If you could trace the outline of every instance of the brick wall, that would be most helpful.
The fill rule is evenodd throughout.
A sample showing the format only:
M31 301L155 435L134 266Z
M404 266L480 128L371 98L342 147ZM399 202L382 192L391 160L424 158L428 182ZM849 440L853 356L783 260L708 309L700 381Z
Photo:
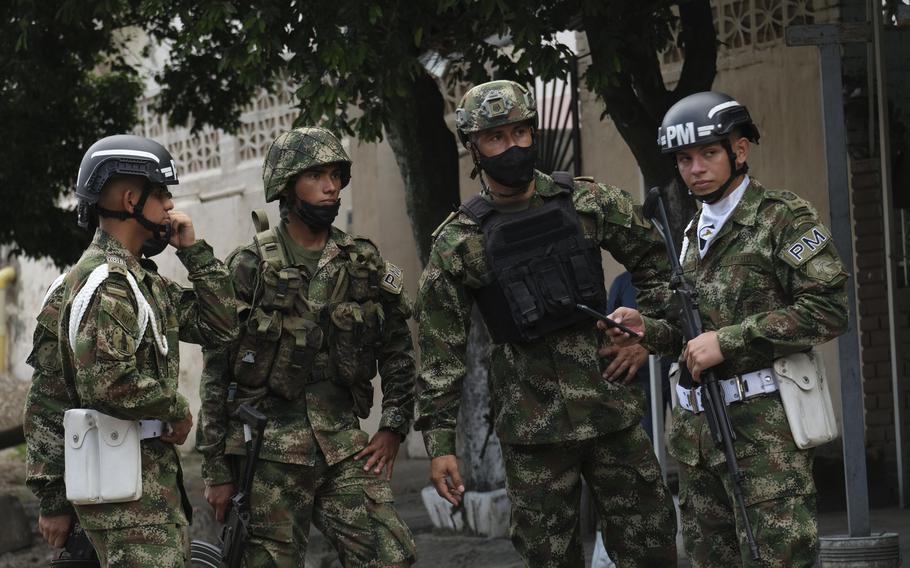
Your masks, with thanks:
M894 407L890 361L888 305L887 301L881 191L878 159L855 159L851 161L853 214L855 226L855 277L858 288L859 329L861 346L863 389L865 396L867 450L871 461L881 464L895 464L896 458ZM895 319L897 328L898 373L902 386L900 395L904 426L904 447L908 444L907 416L910 412L910 394L905 377L910 376L910 289L898 286L895 290ZM887 478L893 478L892 468L885 466L883 470Z

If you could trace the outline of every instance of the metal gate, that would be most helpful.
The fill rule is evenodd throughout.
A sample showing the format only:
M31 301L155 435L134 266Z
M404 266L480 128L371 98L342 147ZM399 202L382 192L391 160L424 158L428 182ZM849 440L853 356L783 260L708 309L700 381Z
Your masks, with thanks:
M576 176L582 175L581 140L579 126L579 99L577 59L573 58L568 76L564 79L557 79L545 82L536 80L534 89L539 115L539 128L537 137L538 153L537 167L541 171L547 173L560 170L569 172Z

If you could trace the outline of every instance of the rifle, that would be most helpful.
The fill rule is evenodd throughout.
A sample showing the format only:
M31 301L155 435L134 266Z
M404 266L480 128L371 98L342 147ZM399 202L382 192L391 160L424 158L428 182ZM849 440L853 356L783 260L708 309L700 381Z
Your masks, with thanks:
M241 404L233 416L243 422L246 450L246 462L239 489L231 499L231 505L220 538L220 547L204 541L194 540L191 544L191 561L194 566L202 566L210 568L240 568L247 539L249 535L250 515L250 498L253 480L262 445L267 418L248 404Z
M705 416L715 443L724 453L729 475L732 481L734 497L737 507L741 513L752 560L759 560L758 549L748 517L742 491L743 472L739 467L735 455L733 443L736 438L727 410L723 391L712 369L707 369L701 375L701 390ZM659 189L655 187L650 189L643 207L643 212L655 226L665 243L667 255L671 265L670 287L675 293L680 302L680 315L682 331L687 342L703 333L702 321L697 302L697 290L684 278L681 265L672 237L665 207ZM683 363L680 367L680 377L689 384L694 384L687 366Z

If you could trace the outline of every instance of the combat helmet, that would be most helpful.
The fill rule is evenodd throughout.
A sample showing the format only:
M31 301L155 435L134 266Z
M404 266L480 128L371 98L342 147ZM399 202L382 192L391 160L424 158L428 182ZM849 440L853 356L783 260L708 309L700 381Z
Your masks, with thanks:
M285 187L289 179L306 169L329 164L341 164L342 188L348 185L351 178L351 168L352 162L338 138L328 130L320 127L300 127L283 133L276 138L269 147L263 165L263 180L266 203L277 199Z
M737 128L747 140L757 144L760 134L746 107L725 93L709 91L688 95L676 103L665 114L658 132L658 143L663 154L672 154L686 148L718 142L725 149L730 165L730 174L727 180L717 189L709 194L700 196L690 192L696 199L706 203L714 203L721 199L734 180L739 176L748 173L748 165L744 164L737 169L736 160L729 137Z
M726 140L735 128L739 128L745 138L754 143L758 143L760 135L746 107L728 95L720 92L708 91L690 95L680 100L667 111L658 132L658 142L663 154L673 153L681 149Z
M528 121L536 128L538 117L536 103L533 93L517 82L506 80L495 80L475 86L464 94L455 112L455 123L461 142L466 146L471 134L489 128Z
M96 142L84 153L77 176L76 195L79 206L79 225L86 229L89 223L89 210L94 208L103 215L107 213L97 207L104 186L114 175L127 175L145 177L151 186L160 185L175 185L179 183L175 161L167 149L156 141L139 136L123 134L105 137ZM149 194L149 186L147 185L133 216L142 221L142 209ZM120 212L112 216L122 218L130 216Z

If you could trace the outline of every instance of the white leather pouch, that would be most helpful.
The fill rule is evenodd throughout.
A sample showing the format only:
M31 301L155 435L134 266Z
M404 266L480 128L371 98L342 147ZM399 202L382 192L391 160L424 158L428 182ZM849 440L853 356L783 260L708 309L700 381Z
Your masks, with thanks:
M67 499L75 504L93 504L126 502L139 500L142 494L140 437L138 422L118 419L91 409L70 409L64 414L65 446L65 482Z
M812 448L837 439L838 433L829 387L821 357L816 351L797 353L775 360L773 367L781 398L795 443L801 449Z

